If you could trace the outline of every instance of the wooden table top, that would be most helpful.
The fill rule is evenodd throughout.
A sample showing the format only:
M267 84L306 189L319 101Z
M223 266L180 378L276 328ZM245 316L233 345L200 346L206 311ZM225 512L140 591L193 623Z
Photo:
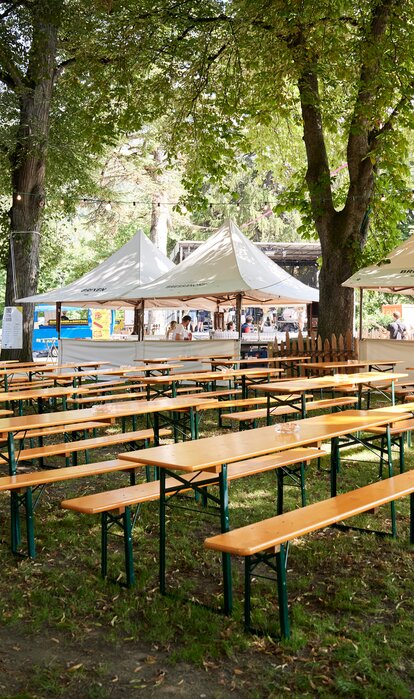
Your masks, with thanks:
M166 363L173 361L187 361L191 362L205 360L213 361L213 360L222 358L230 360L233 356L232 354L226 354L222 355L219 354L215 355L183 355L171 357L165 357L150 359L135 359L136 362L153 363L155 362Z
M211 381L224 380L238 376L257 377L280 373L284 370L277 368L261 368L238 369L232 369L221 371L209 371L191 372L180 374L173 374L161 376L143 377L141 383L167 383L177 381L184 381L186 380L204 382L202 381Z
M292 361L293 362L299 359L303 360L309 358L305 356L297 357L279 357L281 356L273 357L258 357L250 356L244 359L240 358L234 359L225 359L203 360L202 363L211 363L212 366L230 365L237 364L268 363L276 364L276 363ZM306 362L303 366L307 366Z
M123 453L118 457L126 460L189 472L205 470L215 470L225 463L230 463L295 447L304 446L327 440L371 427L375 427L409 417L409 413L400 413L369 410L348 410L270 426L183 442Z
M345 361L314 362L298 363L298 366L305 368L325 369L344 368L349 367L353 368L388 365L393 366L402 363L402 360L347 360Z
M50 363L48 364L44 364L40 362L28 362L26 363L15 363L9 366L1 367L0 370L0 375L13 375L21 373L49 373L53 374L63 369L71 369L85 367L98 367L104 364L109 364L109 362L90 362L82 363L74 362L59 364ZM75 371L75 375L82 375L83 371Z
M80 388L75 388L72 386L67 386L63 387L54 387L39 389L26 389L24 388L20 391L0 392L0 402L15 401L38 399L46 399L56 397L68 396L74 394L75 392L79 394L84 394L88 393L88 389Z
M339 386L347 386L355 384L370 383L376 383L386 381L396 381L397 379L407 377L406 373L382 372L361 372L354 374L340 374L309 378L293 379L290 381L262 384L256 387L258 390L270 393L298 393L327 388L333 388Z
M59 378L83 378L88 375L93 376L124 376L128 374L136 375L141 372L170 369L177 368L181 368L180 364L171 365L173 364L164 365L166 364L162 364L158 365L154 365L150 367L146 366L124 366L108 369L97 369L92 371L82 372L75 371L71 372L66 372L53 374L54 377Z
M144 400L115 402L103 405L99 404L89 408L62 411L24 416L11 417L0 419L0 434L4 434L43 427L51 427L60 425L80 423L86 421L106 420L129 416L173 410L175 409L196 407L209 401L199 395L181 396L174 398L160 398L149 401Z

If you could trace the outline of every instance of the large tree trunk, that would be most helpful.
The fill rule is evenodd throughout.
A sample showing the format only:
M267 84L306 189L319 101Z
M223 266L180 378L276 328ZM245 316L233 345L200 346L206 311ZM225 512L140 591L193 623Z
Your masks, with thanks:
M10 249L6 287L6 305L14 305L17 298L33 295L37 290L39 263L41 217L45 198L44 189L51 100L55 74L58 26L62 0L39 0L33 10L33 36L26 75L21 75L16 71L14 76L15 88L19 95L20 118L15 147L10 156L13 201L10 211ZM19 350L2 350L1 359L18 358L22 360L30 360L32 356L32 340L34 308L32 304L24 304L24 321L23 348Z
M168 205L165 204L166 194L163 187L162 176L162 167L164 159L164 154L161 148L157 148L154 152L154 168L152 174L152 178L156 190L153 195L152 200L150 239L158 249L166 255L167 251L168 230L170 225L170 215ZM158 310L150 310L148 313L148 326L159 325L161 330L165 320L165 311Z

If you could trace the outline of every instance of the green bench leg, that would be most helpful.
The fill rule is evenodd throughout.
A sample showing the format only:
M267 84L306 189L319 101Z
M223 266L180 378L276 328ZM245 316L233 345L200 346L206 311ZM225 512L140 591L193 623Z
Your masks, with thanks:
M109 512L103 512L101 515L101 574L103 578L107 578L108 566L108 531L113 524L120 526L123 532L124 544L126 583L127 587L131 587L135 584L135 579L133 561L132 536L132 524L130 507L126 506L124 512L119 515L114 515Z

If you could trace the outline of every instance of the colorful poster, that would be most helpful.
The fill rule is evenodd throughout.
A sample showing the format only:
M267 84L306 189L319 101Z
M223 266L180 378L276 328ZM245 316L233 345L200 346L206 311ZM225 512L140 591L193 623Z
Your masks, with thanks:
M22 349L23 343L23 306L7 306L4 308L2 330L2 337L1 344L3 349Z
M92 338L96 340L98 339L105 340L110 338L111 314L111 310L105 308L103 309L92 309Z

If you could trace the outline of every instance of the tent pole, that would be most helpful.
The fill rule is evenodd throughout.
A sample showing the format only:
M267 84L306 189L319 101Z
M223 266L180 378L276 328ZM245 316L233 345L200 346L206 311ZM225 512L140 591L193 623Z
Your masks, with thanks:
M236 299L236 330L238 333L239 341L238 339L239 351L239 355L241 358L241 324L242 302L242 294L237 294Z
M362 338L363 325L362 318L363 298L363 288L361 287L359 291L360 291L359 298L359 340L363 339Z
M56 302L56 319L55 317L57 336L58 340L60 340L61 336L61 309L62 305L61 302Z
M236 330L239 334L240 336L241 332L241 322L242 300L242 294L237 294L236 297L236 319L235 317L236 323Z

